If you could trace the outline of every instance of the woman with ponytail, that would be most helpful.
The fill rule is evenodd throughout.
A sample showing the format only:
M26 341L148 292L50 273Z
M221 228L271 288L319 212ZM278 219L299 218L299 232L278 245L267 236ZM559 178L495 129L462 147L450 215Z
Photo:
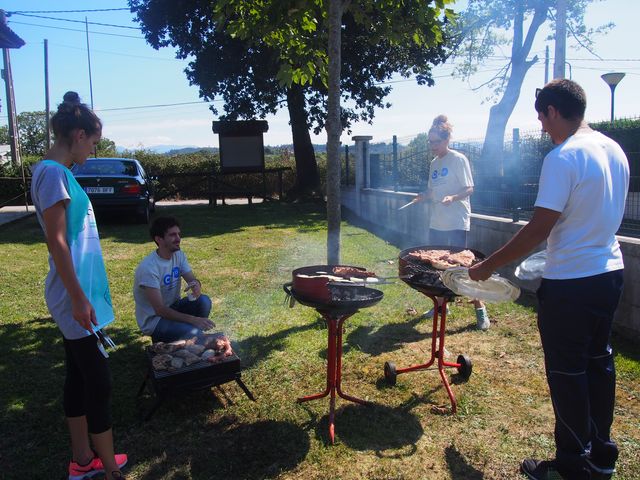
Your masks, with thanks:
M113 312L93 209L88 198L71 173L70 168L74 163L83 164L94 151L101 137L102 123L92 110L82 103L77 93L68 91L51 120L55 141L43 160L35 166L32 179L31 193L38 220L43 230L49 253L49 270L45 285L45 299L50 313L62 334L65 353L66 376L64 386L63 406L71 440L72 459L68 468L69 480L77 480L104 472L106 480L123 478L120 468L127 462L127 455L114 453L111 416L111 376L104 349L93 334L95 325L113 321Z

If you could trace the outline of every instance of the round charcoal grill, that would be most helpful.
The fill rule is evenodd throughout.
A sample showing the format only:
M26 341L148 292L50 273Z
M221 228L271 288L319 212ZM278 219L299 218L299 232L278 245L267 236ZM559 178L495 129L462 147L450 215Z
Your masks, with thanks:
M475 263L484 259L485 255L477 250L457 247L441 246L419 246L403 250L399 255L399 275L402 280L413 288L423 293L428 296L444 297L450 300L457 296L456 294L442 283L441 276L441 270L435 269L431 264L409 254L421 250L448 250L453 253L457 253L465 250L469 250L474 253L477 261Z
M399 255L399 276L408 285L422 293L433 301L434 311L432 319L431 356L427 362L401 369L397 368L393 362L386 362L384 366L384 374L387 381L392 385L396 384L397 375L413 371L428 369L437 361L437 368L450 400L452 408L451 412L455 415L457 408L457 403L444 371L444 367L454 367L462 379L466 380L470 377L472 370L472 361L467 355L458 355L456 363L448 362L444 360L447 303L454 299L457 295L442 283L440 271L436 269L429 263L409 254L421 250L448 250L453 253L469 250L474 253L477 262L483 260L486 256L477 250L463 248L437 245L435 246L422 246L414 247L401 251Z
M284 290L290 298L294 299L303 305L316 309L327 323L328 335L327 358L327 376L326 389L322 392L297 398L299 403L330 396L329 421L329 441L334 444L335 434L334 414L336 395L352 402L365 405L369 402L347 394L341 389L342 355L342 338L345 321L360 309L372 306L379 302L383 297L383 292L359 285L350 285L339 282L325 282L319 286L314 284L315 278L309 279L296 277L301 271L305 274L319 271L332 271L334 266L313 266L295 270L293 281L283 285ZM295 290L296 285L302 285L308 294L304 295ZM358 267L348 267L358 269L365 273L367 271Z

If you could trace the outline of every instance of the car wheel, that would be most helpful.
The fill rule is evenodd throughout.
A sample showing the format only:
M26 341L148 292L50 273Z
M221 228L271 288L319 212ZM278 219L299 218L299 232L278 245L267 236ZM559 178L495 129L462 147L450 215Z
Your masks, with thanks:
M144 208L143 212L137 211L136 214L136 219L138 223L144 224L148 224L150 220L151 214L151 208L149 204L147 203Z

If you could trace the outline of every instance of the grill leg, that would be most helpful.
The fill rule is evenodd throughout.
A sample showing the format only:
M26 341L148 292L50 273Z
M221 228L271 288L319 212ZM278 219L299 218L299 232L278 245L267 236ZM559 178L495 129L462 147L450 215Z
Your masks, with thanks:
M164 400L164 398L160 396L157 396L155 401L149 412L145 415L144 420L144 421L148 421L153 415L158 408Z
M141 396L143 392L147 382L150 376L150 372L148 369L147 372L140 387L138 392L137 393L136 398L140 397Z
M249 399L255 402L256 400L252 393L251 393L242 380L239 377L235 379L237 383L247 396Z
M343 392L341 388L342 359L342 338L344 321L351 315L343 317L339 320L336 335L337 335L336 348L336 391L339 396L347 400L363 405L371 405L371 402L349 395Z
M453 364L445 361L444 356L445 332L446 328L446 298L442 305L442 316L440 320L439 342L438 346L437 365L441 378L451 402L452 410L451 414L455 414L457 410L457 404L455 396L450 386L444 370L444 366L457 366L457 364ZM434 313L434 318L438 317L438 309Z

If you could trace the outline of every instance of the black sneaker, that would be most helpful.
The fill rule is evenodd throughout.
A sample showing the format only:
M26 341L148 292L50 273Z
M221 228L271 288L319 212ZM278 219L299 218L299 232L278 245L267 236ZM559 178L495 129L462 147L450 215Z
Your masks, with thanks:
M550 461L543 461L532 459L524 459L519 470L530 479L533 480L564 480L560 473L555 469L554 462Z

